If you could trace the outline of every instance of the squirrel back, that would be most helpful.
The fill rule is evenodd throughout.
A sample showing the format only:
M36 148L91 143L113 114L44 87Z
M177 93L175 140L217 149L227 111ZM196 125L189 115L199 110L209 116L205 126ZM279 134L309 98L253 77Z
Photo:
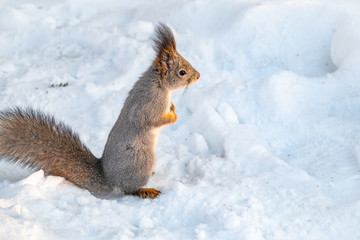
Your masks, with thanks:
M46 175L61 176L82 188L89 190L93 195L101 197L112 197L130 194L153 198L159 194L159 190L140 188L147 183L155 164L155 150L157 135L163 126L176 121L175 108L170 99L171 92L177 89L185 87L197 81L200 75L177 51L174 37L170 29L163 24L159 24L156 29L155 35L153 39L156 56L152 64L133 86L125 102L121 112L107 139L103 155L100 159L96 158L73 131L62 123L56 121L51 117L30 109L22 110L18 108L0 112L0 157L38 169L43 169Z

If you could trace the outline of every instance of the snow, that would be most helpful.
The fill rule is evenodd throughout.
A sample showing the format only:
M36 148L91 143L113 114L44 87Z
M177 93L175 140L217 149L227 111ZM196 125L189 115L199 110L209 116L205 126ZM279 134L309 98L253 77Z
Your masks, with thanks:
M155 26L160 21L169 25L174 32L179 52L202 74L199 81L187 89L174 92L172 98L178 117L177 123L164 127L159 136L155 174L147 185L158 189L163 193L153 201L129 196L113 200L97 199L87 192L58 177L44 175L43 171L36 172L4 161L0 161L0 239L317 239L360 239L360 67L360 3L355 0L331 0L203 1L125 1L105 0L101 1L67 0L46 1L2 0L0 6L0 109L16 106L30 106L53 115L73 128L95 155L101 156L107 136L121 109L125 98L132 85L153 60L151 37Z

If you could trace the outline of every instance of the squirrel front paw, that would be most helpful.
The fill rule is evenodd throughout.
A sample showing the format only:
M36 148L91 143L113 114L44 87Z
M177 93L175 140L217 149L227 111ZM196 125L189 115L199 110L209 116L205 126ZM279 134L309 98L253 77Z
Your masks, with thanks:
M139 189L131 195L133 195L138 196L142 198L148 198L153 199L157 197L161 192L160 191L153 188L141 188Z
M170 111L175 112L175 107L173 103L171 101Z
M175 112L171 111L170 112L164 113L161 115L161 119L163 119L165 124L168 124L173 123L177 120L177 116Z

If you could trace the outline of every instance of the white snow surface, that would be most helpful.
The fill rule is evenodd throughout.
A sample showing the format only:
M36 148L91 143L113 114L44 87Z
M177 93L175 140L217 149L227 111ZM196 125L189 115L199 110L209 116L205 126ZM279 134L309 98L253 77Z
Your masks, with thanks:
M4 161L0 161L0 239L274 239L345 239L360 239L360 2L356 0L271 0L267 1L161 0L120 1L116 0L89 1L81 0L1 0L0 5L0 109L17 106L34 108L55 116L80 134L80 139L100 158L109 132L119 113L129 90L140 75L148 68L154 56L151 39L154 28L158 22L164 22L174 31L179 52L202 74L200 80L186 90L175 91L172 95L178 117L177 123L164 127L159 136L155 174L146 186L161 189L162 195L152 200L128 196L113 200L99 199L59 177L45 176L41 170L36 172Z

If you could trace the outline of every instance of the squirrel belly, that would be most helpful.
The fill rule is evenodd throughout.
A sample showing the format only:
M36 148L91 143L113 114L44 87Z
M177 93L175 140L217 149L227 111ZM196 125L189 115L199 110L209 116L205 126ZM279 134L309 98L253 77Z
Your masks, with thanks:
M0 157L16 163L20 163L38 169L42 169L46 175L60 176L80 187L86 189L95 196L105 198L119 197L128 194L151 198L155 197L161 192L155 189L141 188L148 182L156 161L155 148L159 131L164 126L176 121L175 108L170 99L171 92L177 89L183 88L197 81L200 75L185 58L178 53L174 37L170 29L163 24L159 24L156 28L155 34L153 39L156 56L151 65L138 80L130 91L117 120L110 132L101 159L96 158L73 131L62 123L56 121L51 117L30 109L23 110L17 108L0 112Z
M149 79L157 79L157 74L151 66L135 84L126 99L120 115L110 133L105 147L102 159L105 177L113 184L122 188L126 193L130 193L145 185L152 174L154 165L156 161L155 150L158 134L161 129L165 124L165 120L161 118L162 114L170 111L168 102L170 102L170 93L167 89L159 87L158 81L149 81ZM121 152L123 154L116 154Z

